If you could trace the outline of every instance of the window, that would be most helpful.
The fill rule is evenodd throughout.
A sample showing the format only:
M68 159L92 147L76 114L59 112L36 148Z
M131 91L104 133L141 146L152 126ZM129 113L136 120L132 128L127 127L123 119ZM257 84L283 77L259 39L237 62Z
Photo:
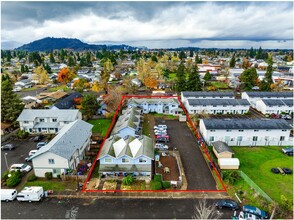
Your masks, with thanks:
M288 130L282 130L284 132Z
M266 131L272 131L268 129L267 129Z
M123 158L122 161L122 163L129 163L129 159L125 158Z
M269 136L265 136L265 141L269 141Z
M231 132L233 130L226 130L227 132Z
M218 107L215 105L213 105L213 107Z
M58 119L54 118L53 117L52 122L57 122L57 120Z
M55 164L54 159L48 159L49 164Z
M46 119L40 118L40 122L44 122L45 120Z
M254 130L254 132L258 132L260 130Z
M253 141L257 141L258 140L258 136L253 136Z
M28 121L24 121L24 124L28 124L30 122Z
M105 162L107 163L111 163L112 161L112 159L110 158L105 158Z
M176 105L172 105L172 107L176 107Z
M139 163L146 163L147 162L146 159L142 158L140 158L139 161Z
M55 169L53 169L53 174L56 174L57 172L57 170Z
M214 136L210 136L209 139L209 141L214 141Z
M237 139L237 141L242 141L242 136L238 136Z
M230 136L225 136L225 141L228 142L230 141Z
M211 132L215 132L215 130L210 130Z
M239 130L239 132L243 132L245 130Z
M280 141L284 141L285 140L285 136L280 136Z

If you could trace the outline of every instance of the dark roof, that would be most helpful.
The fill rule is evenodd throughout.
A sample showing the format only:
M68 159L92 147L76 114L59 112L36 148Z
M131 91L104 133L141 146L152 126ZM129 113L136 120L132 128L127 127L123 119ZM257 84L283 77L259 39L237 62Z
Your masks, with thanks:
M238 118L234 119L202 119L205 125L206 129L217 129L221 130L230 129L240 129L244 130L249 129L291 129L290 125L283 119L241 119Z
M293 99L262 99L262 101L266 104L264 105L271 106L285 106L283 105L289 106L293 106Z
M197 92L182 92L183 96L186 97L235 97L234 92L205 92L197 91L199 92L195 91Z
M245 99L188 99L188 101L189 105L194 106L211 105L224 105L222 106L229 105L237 105L250 106L250 103Z
M234 152L225 142L219 141L215 141L217 142L213 142L212 145L217 152L220 153L226 152L230 152L234 154Z
M78 92L73 92L75 93L72 93L68 96L62 99L53 105L59 109L71 109L74 105L74 100L75 98L79 98L83 96Z
M293 97L293 92L245 92L247 93L249 97L254 97L267 98L265 97L270 98L275 98L273 97L282 98L286 98Z

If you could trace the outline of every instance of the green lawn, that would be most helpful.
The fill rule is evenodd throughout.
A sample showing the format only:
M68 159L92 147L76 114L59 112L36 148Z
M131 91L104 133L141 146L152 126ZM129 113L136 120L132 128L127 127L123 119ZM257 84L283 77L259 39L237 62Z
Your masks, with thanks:
M34 91L38 89L37 87L32 87L30 88L26 88L22 89L22 92Z
M245 147L232 147L235 152L234 158L239 158L240 162L240 169L244 172L266 193L274 200L281 203L281 195L283 195L291 201L293 200L293 175L289 175L273 174L270 169L274 167L288 168L293 169L293 157L285 156L281 151L281 147L268 147L255 147L251 148Z
M64 181L40 180L38 178L38 180L26 183L25 186L42 186L45 192L47 190L59 191L63 191L67 189L70 189L75 190L77 186L77 185L76 181Z
M87 122L95 126L92 128L92 132L95 133L95 132L100 133L103 138L106 134L110 125L112 120L110 119L92 119Z
M62 85L60 86L54 87L49 89L48 91L50 92L54 92L62 89L62 90L66 92L70 90L66 85Z
M229 88L228 84L227 84L223 82L211 82L211 85L217 88L217 89L219 88L226 89L224 88Z

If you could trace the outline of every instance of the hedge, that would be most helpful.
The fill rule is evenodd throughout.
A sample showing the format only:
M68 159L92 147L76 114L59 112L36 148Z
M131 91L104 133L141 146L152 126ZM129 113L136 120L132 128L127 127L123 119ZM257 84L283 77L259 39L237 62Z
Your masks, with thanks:
M153 179L150 183L150 189L153 190L158 190L162 189L162 183L158 181L153 181Z

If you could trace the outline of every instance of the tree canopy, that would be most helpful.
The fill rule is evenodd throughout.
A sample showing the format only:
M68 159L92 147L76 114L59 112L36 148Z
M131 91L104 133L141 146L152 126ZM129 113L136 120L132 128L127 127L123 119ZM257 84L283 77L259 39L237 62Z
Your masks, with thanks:
M258 84L258 76L257 72L255 68L252 68L244 70L242 74L241 74L239 78L243 85L245 91L249 91L253 89L252 88Z
M86 118L90 118L93 115L95 115L99 107L98 101L97 100L93 94L88 94L84 96L81 103L81 109L82 115L86 117Z

